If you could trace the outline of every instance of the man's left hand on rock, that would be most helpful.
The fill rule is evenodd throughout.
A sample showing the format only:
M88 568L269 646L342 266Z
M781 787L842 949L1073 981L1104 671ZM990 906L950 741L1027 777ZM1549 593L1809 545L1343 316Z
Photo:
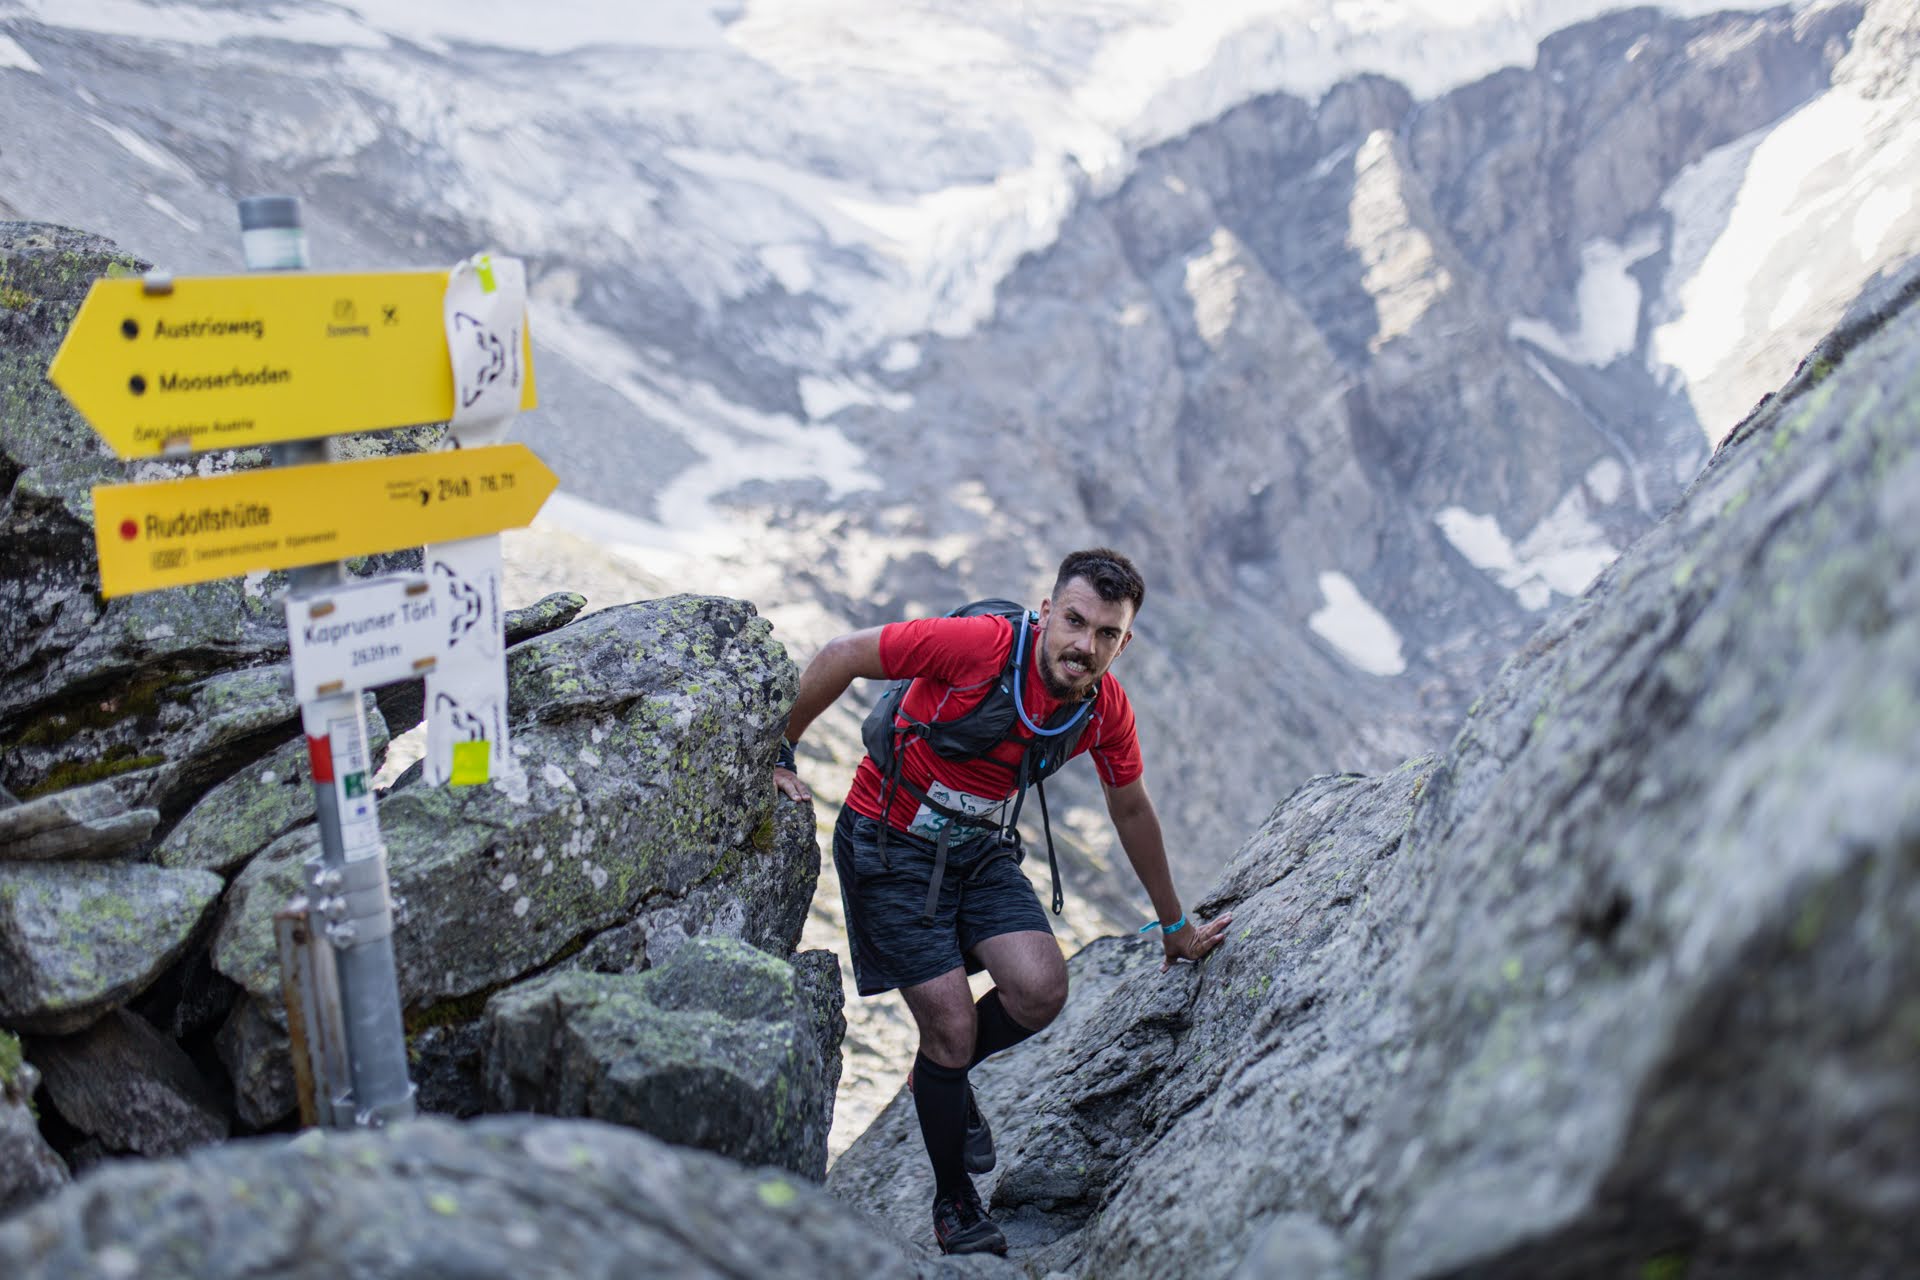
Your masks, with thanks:
M1233 918L1231 913L1225 913L1202 925L1180 929L1171 933L1163 932L1162 939L1166 957L1161 967L1162 973L1181 960L1198 963L1226 941L1226 931Z
M777 767L774 770L774 784L777 790L789 798L797 802L809 802L812 798L811 791L793 770Z

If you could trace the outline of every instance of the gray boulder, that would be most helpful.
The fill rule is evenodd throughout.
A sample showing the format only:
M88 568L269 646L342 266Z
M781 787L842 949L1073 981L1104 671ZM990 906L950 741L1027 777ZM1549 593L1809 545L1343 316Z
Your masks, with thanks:
M719 874L678 896L659 892L625 921L597 933L585 947L560 962L560 968L610 974L634 973L668 960L692 937L732 938L776 956L797 944L820 864L811 806L777 803L770 846L762 848L767 828L755 829L753 855L731 860ZM410 1043L413 1076L422 1109L463 1117L480 1114L489 1107L481 1060L487 1031L473 1001L451 1001L415 1018ZM815 1007L823 1042L829 1079L838 1082L839 1060L843 1000L837 964L828 952L807 952L794 960Z
M502 622L505 642L510 646L559 629L573 622L585 608L588 598L575 591L559 591L546 594L532 604L506 612Z
M827 1100L827 1125L831 1127L832 1111L843 1069L842 1049L847 1029L845 986L838 958L832 951L817 949L798 953L790 958L802 996L807 1005L823 1070L823 1095Z
M203 677L181 677L161 692L143 688L136 680L121 684L102 703L90 698L81 709L47 709L15 741L10 767L34 794L45 794L75 778L88 779L105 767L115 791L129 804L159 809L162 820L171 822L209 787L245 762L277 747L298 725L298 706L292 696L286 664L221 670Z
M160 817L153 809L129 810L111 784L97 784L62 792L0 810L0 861L109 859L144 843Z
M299 1101L292 1063L291 1046L282 1005L267 1006L243 997L235 1003L216 1033L215 1044L230 1081L235 1111L243 1122L257 1128L269 1126L295 1113Z
M69 1170L41 1135L31 1099L39 1085L39 1073L23 1058L19 1039L0 1030L0 1217L70 1182Z
M227 1138L230 1126L222 1104L196 1066L171 1039L134 1014L117 1009L75 1036L32 1040L27 1051L43 1075L46 1094L61 1117L78 1130L98 1140L105 1150L154 1156L175 1154Z
M639 1128L671 1142L705 1148L751 1164L771 1164L816 1179L824 1177L833 1098L825 1061L838 1059L838 1040L824 1056L809 986L789 963L730 939L690 940L665 964L631 976L561 972L517 986L492 998L487 1007L486 1081L494 1108L600 1119Z
M1909 1275L1920 1241L1920 1074L1912 1069L1920 1016L1919 705L1920 682L1920 289L1899 307L1838 335L1727 442L1679 508L1511 659L1447 750L1380 777L1315 778L1276 810L1191 914L1234 913L1230 944L1203 965L1160 974L1152 942L1095 944L1074 961L1075 991L1061 1024L980 1069L980 1092L1002 1152L986 1191L1028 1243L1027 1264L1079 1275L1268 1275L1263 1259L1294 1252L1294 1275L1554 1280L1605 1275L1892 1277ZM899 1102L836 1165L830 1186L910 1230L926 1212L912 1185L925 1163Z
M182 953L222 891L220 877L201 871L168 869L149 865L45 863L41 864L0 864L0 1025L41 1034L62 1034L78 1030L143 990Z
M399 784L379 807L394 885L411 909L395 941L401 996L414 1027L472 1021L487 993L578 954L608 929L625 928L650 905L667 906L706 884L727 881L771 857L782 861L773 878L791 898L754 916L785 931L779 938L749 937L784 956L795 948L817 868L817 849L780 843L768 770L796 677L791 664L749 605L710 598L681 597L602 611L509 651L509 678L519 778L472 789ZM272 916L299 888L301 864L317 850L317 833L310 827L292 830L254 858L228 891L214 942L215 968L242 986L267 1022L283 1024ZM228 1057L234 1078L258 1079L258 1066ZM275 1117L242 1111L253 1124Z
M103 1280L134 1275L222 1280L270 1274L303 1280L346 1275L408 1280L450 1277L591 1276L731 1277L848 1275L893 1280L954 1274L882 1238L863 1218L804 1180L666 1144L630 1130L588 1121L501 1117L463 1124L428 1119L377 1132L258 1139L199 1150L185 1158L116 1164L0 1225L0 1273L18 1280Z
M628 924L603 932L569 965L601 972L629 972L668 961L684 943L696 937L729 937L774 954L784 954L796 947L819 874L820 856L812 806L775 801L771 825L755 828L752 855L732 860L719 874L678 895L660 894L649 899Z

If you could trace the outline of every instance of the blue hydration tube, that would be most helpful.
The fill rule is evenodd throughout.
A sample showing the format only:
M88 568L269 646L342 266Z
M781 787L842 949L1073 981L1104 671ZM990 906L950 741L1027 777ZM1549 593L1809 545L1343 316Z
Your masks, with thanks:
M1082 703L1080 710L1066 722L1054 729L1047 729L1034 722L1025 709L1023 693L1025 672L1024 657L1029 625L1024 622L1018 628L1016 655L1016 675L1014 685L1014 698L1017 712L1021 722L1027 730L1040 737L1058 736L1079 724L1089 713L1093 705L1092 700Z

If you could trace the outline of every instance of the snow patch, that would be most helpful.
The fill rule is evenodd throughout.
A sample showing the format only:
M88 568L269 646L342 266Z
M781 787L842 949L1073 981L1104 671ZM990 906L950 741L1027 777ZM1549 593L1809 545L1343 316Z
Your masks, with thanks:
M0 69L19 69L36 74L43 74L42 69L26 50L10 37L0 34Z
M624 515L560 492L550 497L541 522L622 549L647 549L696 555L703 561L746 549L759 532L727 517L715 500L723 493L753 479L774 482L809 480L822 482L834 497L880 485L865 463L864 454L834 428L755 410L728 401L709 385L685 381L668 370L650 365L614 335L561 307L533 304L533 325L545 344L572 360L580 369L623 396L650 421L675 432L704 459L677 476L657 497L658 521ZM860 389L863 402L910 406L911 397ZM809 410L828 407L823 396Z
M1620 462L1611 458L1602 458L1590 468L1585 478L1585 483L1596 499L1602 506L1610 506L1620 498L1625 479L1625 469Z
M1648 358L1656 375L1678 371L1709 441L1720 438L1764 392L1784 381L1807 348L1842 316L1864 278L1920 248L1920 119L1911 98L1871 99L1844 85L1829 90L1778 122L1710 153L1681 173L1661 199L1674 225L1670 262Z
M167 200L155 193L149 192L142 197L147 205L170 219L185 230L196 233L201 229L200 224L183 213Z
M1406 666L1402 652L1401 638L1390 622L1371 605L1347 576L1337 572L1321 572L1317 582L1326 604L1308 618L1308 626L1358 669L1377 676L1395 676L1403 673Z
M1598 527L1592 523L1584 494L1575 488L1517 546L1507 538L1496 517L1472 513L1458 507L1444 508L1434 516L1435 522L1462 557L1515 593L1522 606L1535 612L1547 608L1555 592L1572 598L1581 594L1618 554ZM1619 466L1609 460L1598 465Z
M355 13L368 28L443 52L455 44L485 45L541 53L558 53L590 45L627 45L658 49L687 50L724 48L724 31L713 11L736 6L706 3L702 0L651 0L637 5L629 0L561 0L557 3L529 4L521 0L408 0L403 4L370 0L350 0L341 7Z
M814 287L815 277L810 258L810 249L805 244L767 244L758 250L759 259L780 286L790 294L799 295L807 293Z
M814 422L824 421L844 408L861 405L883 407L895 413L903 413L912 407L913 398L906 393L889 392L852 378L807 376L799 379L799 388L807 418Z
M92 1255L91 1261L104 1280L132 1280L140 1275L142 1268L139 1256L127 1246L111 1243Z
M1239 242L1226 228L1216 228L1208 250L1189 259L1186 263L1184 285L1192 306L1196 330L1208 346L1218 350L1229 334L1238 309L1241 282L1246 273Z
M130 154L151 167L178 178L191 180L194 176L189 168L165 150L149 142L131 130L98 116L88 115L88 121L104 132Z
M908 372L918 367L922 359L922 353L918 344L904 339L889 343L880 361L880 367L888 373L901 374Z
M1917 196L1914 187L1910 185L1905 189L1877 188L1864 196L1855 214L1852 228L1854 245L1863 260L1870 261L1875 258L1896 226L1913 208Z
M1602 368L1631 353L1637 345L1640 327L1641 287L1630 270L1662 247L1659 232L1647 230L1623 246L1602 238L1591 241L1581 250L1582 274L1576 289L1576 329L1563 334L1549 322L1531 317L1514 318L1509 325L1510 339L1524 341L1567 362Z
M214 46L234 39L270 39L325 46L386 47L388 40L341 9L314 7L263 12L146 0L90 0L82 5L69 0L11 0L5 10L51 27L188 45Z
M1769 314L1769 325L1776 328L1789 324L1813 297L1812 272L1804 269L1795 273L1790 283L1783 289Z

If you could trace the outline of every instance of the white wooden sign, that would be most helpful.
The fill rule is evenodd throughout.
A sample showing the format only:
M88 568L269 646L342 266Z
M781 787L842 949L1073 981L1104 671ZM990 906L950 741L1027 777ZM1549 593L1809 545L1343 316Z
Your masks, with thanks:
M286 602L295 696L301 703L344 692L363 690L427 674L438 666L447 649L446 605L425 575L398 575L350 583L321 596Z

